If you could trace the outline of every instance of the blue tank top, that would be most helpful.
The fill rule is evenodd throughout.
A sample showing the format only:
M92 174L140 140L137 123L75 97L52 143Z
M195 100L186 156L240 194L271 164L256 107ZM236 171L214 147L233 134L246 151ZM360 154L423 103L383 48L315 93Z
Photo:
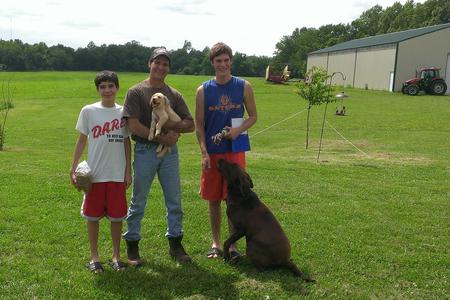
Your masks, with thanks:
M204 108L205 114L204 123L205 137L208 154L232 152L232 144L230 140L224 139L217 145L213 143L211 137L222 131L223 128L227 126L231 127L231 118L242 118L244 114L244 87L245 81L237 77L232 76L232 78L224 85L219 84L213 79L207 81L203 83L204 95Z

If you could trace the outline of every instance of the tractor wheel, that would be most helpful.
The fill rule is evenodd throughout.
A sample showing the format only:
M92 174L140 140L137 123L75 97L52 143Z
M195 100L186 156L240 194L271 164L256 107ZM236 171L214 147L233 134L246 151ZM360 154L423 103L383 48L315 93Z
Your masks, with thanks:
M431 85L431 89L430 89L432 94L437 95L444 95L447 89L447 85L446 85L445 81L441 80L435 80Z
M402 92L403 94L407 94L407 90L408 86L403 86L402 88Z
M418 85L412 84L408 86L407 90L406 90L408 95L414 96L418 94L420 90Z

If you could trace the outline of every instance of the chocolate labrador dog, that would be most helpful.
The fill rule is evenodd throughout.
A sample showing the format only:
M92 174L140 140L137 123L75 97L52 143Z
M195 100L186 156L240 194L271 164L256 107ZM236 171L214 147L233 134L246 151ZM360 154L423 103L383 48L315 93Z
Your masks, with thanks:
M291 252L290 243L281 226L267 206L262 203L256 194L251 190L253 183L249 175L239 165L220 159L217 164L218 169L228 185L227 204L227 215L234 228L234 232L231 235L224 243L224 259L229 261L230 257L229 247L233 243L245 236L246 240L246 254L252 262L257 268L276 267L284 267L293 272L295 276L301 277L305 282L312 282L316 281L304 273L290 260Z

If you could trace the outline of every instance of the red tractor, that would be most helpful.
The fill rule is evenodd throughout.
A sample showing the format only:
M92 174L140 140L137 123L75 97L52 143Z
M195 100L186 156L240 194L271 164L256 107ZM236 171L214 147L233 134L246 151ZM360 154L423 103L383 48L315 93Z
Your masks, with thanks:
M406 94L415 96L422 90L429 94L440 95L444 95L447 89L447 85L443 78L440 77L439 72L439 68L432 67L430 68L421 68L419 74L421 76L414 78L410 79L403 83L402 92Z

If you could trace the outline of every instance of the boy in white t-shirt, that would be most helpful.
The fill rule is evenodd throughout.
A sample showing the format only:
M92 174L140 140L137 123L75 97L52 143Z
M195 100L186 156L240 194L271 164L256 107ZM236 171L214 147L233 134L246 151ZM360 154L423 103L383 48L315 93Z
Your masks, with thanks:
M111 233L113 252L110 264L115 271L123 271L126 266L120 259L120 244L122 229L122 222L127 216L126 190L132 182L130 160L131 147L129 133L125 121L122 117L122 111L123 107L115 103L115 97L119 87L118 76L112 71L102 71L96 75L94 80L97 91L101 97L101 101L84 106L81 111L75 128L80 132L75 148L70 173L71 183L80 191L80 187L76 181L75 171L87 143L88 147L88 164L91 169L92 187L85 195L81 209L81 215L87 219L88 236L90 245L91 259L87 265L88 269L94 273L100 273L104 271L99 258L98 245L99 220L104 216L108 217L111 222Z

